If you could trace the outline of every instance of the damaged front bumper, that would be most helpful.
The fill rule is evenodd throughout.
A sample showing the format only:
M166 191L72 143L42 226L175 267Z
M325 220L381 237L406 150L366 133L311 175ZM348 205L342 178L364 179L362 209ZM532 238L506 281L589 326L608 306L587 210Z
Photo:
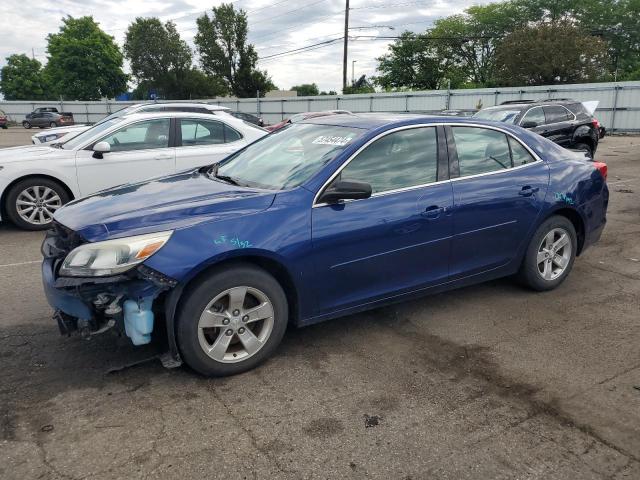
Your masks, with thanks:
M55 309L54 318L59 327L61 334L68 335L78 333L87 338L113 328L118 330L129 338L134 345L142 345L151 342L152 336L157 334L159 319L165 320L165 301L167 297L176 297L171 294L177 284L175 280L142 264L124 273L108 277L62 277L57 273L66 255L82 241L70 231L64 231L64 227L58 226L47 234L42 249L44 259L42 265L42 276L44 291L49 304ZM180 360L173 335L168 335L169 354L165 356L170 366L180 365ZM171 333L173 324L171 320Z

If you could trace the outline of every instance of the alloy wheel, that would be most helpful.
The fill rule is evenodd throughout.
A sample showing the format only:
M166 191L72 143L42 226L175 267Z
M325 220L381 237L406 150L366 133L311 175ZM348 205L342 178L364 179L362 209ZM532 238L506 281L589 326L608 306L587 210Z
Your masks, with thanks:
M274 311L272 303L263 292L255 288L244 286L238 286L226 290L216 296L205 308L200 317L198 324L198 337L201 348L210 358L223 363L234 363L246 360L256 354L267 342L273 330L274 322Z
M537 259L537 266L539 275L546 281L553 281L563 274L570 262L572 251L572 243L568 232L562 228L554 228L547 233L543 238L538 248Z
M16 201L16 209L19 216L26 222L35 225L44 225L51 222L55 211L62 206L62 200L59 194L54 190L49 187L34 185L27 188L18 194Z

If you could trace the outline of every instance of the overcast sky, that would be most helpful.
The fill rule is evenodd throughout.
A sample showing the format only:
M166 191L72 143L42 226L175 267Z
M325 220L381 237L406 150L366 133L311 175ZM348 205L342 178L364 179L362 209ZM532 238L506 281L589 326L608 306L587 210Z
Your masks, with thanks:
M5 57L14 53L34 54L42 63L46 63L46 35L58 31L61 18L68 15L75 16L92 15L102 28L122 45L127 26L138 16L158 16L164 21L171 19L175 22L183 38L193 47L193 38L196 32L195 19L212 6L223 2L219 0L205 2L194 0L147 0L143 1L121 0L32 0L28 1L4 0L0 17L0 67L6 63ZM344 0L235 0L234 5L248 12L249 24L249 41L255 45L261 58L301 47L341 37L344 26ZM470 5L487 3L492 0L351 0L350 27L375 27L351 30L350 36L383 36L396 35L405 30L422 31L437 18L461 12ZM259 62L259 68L267 70L278 87L284 90L301 83L317 83L321 90L340 90L342 82L342 42L336 43L302 53L264 59ZM351 75L351 61L355 59L355 75L375 75L376 58L385 53L389 41L354 39L349 44L349 79Z

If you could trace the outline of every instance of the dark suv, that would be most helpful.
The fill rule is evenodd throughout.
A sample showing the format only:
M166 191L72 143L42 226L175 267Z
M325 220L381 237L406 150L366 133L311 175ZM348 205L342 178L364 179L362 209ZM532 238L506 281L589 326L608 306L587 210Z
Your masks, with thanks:
M475 114L474 118L504 122L517 125L537 133L568 149L584 151L592 158L596 151L598 145L600 124L597 119L592 116L581 102L568 99L539 100L524 100L505 102L500 105L483 109Z

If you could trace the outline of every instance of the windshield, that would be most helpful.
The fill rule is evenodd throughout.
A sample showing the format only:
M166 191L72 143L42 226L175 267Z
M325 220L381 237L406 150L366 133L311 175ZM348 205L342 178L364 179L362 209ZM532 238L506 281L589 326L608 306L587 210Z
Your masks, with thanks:
M139 108L135 105L131 105L133 106L126 107L119 110L109 115L98 122L93 126L98 125L99 125L107 121L115 118L119 118Z
M357 128L311 124L295 124L273 132L223 161L218 170L218 176L226 176L241 184L270 189L283 189L295 187L303 183L337 155L350 143L365 131Z
M94 137L95 135L105 131L112 127L114 125L122 121L120 118L113 118L113 119L99 123L78 135L65 142L61 144L61 148L70 150L82 145L88 140Z
M521 110L507 109L486 109L478 112L472 117L487 120L497 121L512 124L514 124L516 118L519 114Z

